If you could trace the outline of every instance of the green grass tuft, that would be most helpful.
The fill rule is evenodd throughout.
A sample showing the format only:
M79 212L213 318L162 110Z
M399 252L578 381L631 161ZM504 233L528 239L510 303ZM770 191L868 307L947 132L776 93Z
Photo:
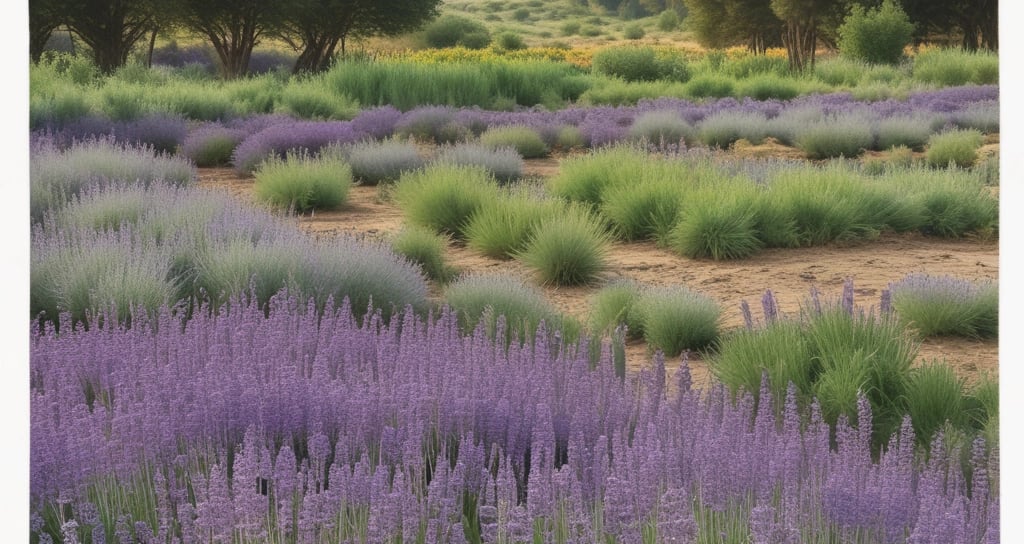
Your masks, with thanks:
M314 158L307 155L288 154L285 159L271 158L263 162L255 172L255 194L257 199L273 206L303 212L316 209L336 209L345 203L352 184L352 169L340 159L324 157Z

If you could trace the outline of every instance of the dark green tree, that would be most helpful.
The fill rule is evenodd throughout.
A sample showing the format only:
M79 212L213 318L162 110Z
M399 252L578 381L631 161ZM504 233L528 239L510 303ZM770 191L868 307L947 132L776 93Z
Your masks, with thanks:
M57 11L58 16L74 34L80 37L84 43L90 47L95 64L103 73L108 74L125 64L132 49L144 36L159 24L159 2L155 0L82 0L76 1L54 0L52 5Z
M843 0L770 0L770 5L773 12L783 22L782 41L787 51L790 69L796 72L802 71L806 68L814 68L815 53L822 30L834 29L850 2Z
M684 0L688 13L686 24L697 36L698 41L706 47L719 48L735 45L746 45L752 52L763 53L767 47L777 44L782 27L780 21L770 7L768 0Z
M226 80L246 75L252 51L263 37L277 30L294 4L286 0L166 0L173 3L177 22L183 27L202 36L211 43L221 63L221 74Z
M57 0L30 0L29 5L29 23L30 55L32 62L39 62L45 46L54 30L62 24L61 12Z
M436 16L441 0L299 0L290 4L276 33L300 53L294 68L295 73L325 71L334 60L336 49L344 56L347 39L354 37L363 37L375 35L394 35L413 30Z

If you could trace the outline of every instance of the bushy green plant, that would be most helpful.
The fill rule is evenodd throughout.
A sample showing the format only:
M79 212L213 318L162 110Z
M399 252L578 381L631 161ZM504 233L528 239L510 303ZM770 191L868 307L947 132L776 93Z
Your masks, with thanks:
M338 120L351 120L360 111L358 103L345 95L332 92L320 79L300 82L293 82L285 86L275 107L275 111L300 118L309 119Z
M523 159L515 149L510 147L498 147L493 149L477 144L458 144L441 150L436 159L436 163L484 167L498 182L507 183L521 177L523 168Z
M512 51L526 48L526 43L520 35L513 32L506 31L498 35L496 41L496 45L501 49L507 51Z
M525 8L517 8L513 13L513 18L518 21L527 21L530 17L530 10Z
M710 258L716 260L740 259L751 256L761 248L762 244L756 230L755 210L751 194L733 190L721 195L710 192L700 193L688 199L681 213L681 219L668 235L668 245L677 252L691 258Z
M864 151L873 147L874 135L869 121L857 116L849 115L816 123L806 127L796 136L796 145L812 159L821 159L841 157L853 158L861 155Z
M736 395L743 391L754 394L760 390L764 373L768 374L770 388L774 399L784 399L789 383L794 384L799 394L805 399L809 399L813 393L813 384L821 367L813 356L802 322L793 320L776 320L751 329L740 329L725 335L718 342L716 352L709 361L709 367L712 373Z
M431 47L439 48L461 46L471 49L481 49L487 46L491 40L490 33L484 25L471 19L456 15L446 14L427 24L424 29L424 38L427 44Z
M933 135L929 138L926 153L926 161L930 166L942 168L952 166L964 168L973 165L977 158L977 150L982 145L983 137L979 131L971 129L952 129Z
M701 142L710 147L718 147L725 149L741 138L756 144L762 142L767 133L768 127L768 119L762 114L756 112L752 113L737 111L723 110L704 119L700 124L698 130L698 136Z
M445 262L444 252L448 244L448 239L424 227L412 226L406 226L391 239L391 247L395 252L420 266L427 277L440 283L447 283L456 277L457 271Z
M515 256L534 271L542 283L558 285L577 285L593 283L607 267L609 236L600 222L586 208L573 206L561 214L543 219L537 226L524 250Z
M849 14L838 29L839 38L838 43L841 55L851 58L877 64L897 64L903 56L903 49L911 43L914 26L899 4L892 0L886 0L878 8L866 10L863 6L853 5Z
M656 145L664 145L668 144L675 145L680 143L691 142L695 139L695 130L675 112L670 111L654 111L643 113L635 118L629 130L629 137L634 140Z
M999 70L999 58L997 54L989 51L967 51L955 48L938 48L922 52L915 56L912 70L913 78L921 82L935 84L943 87L964 85L968 83L981 84L993 84L998 83Z
M571 36L580 32L582 24L579 20L570 19L563 22L560 28L560 30L563 36Z
M967 424L966 418L964 382L949 365L942 362L933 361L911 370L906 390L906 403L918 444L929 445L937 431L948 423L957 428L961 428Z
M643 179L634 184L624 184L611 186L604 191L600 210L603 216L611 223L613 231L618 238L629 241L634 240L653 239L661 243L666 243L668 234L676 223L685 198L689 191L686 184L666 176L650 179Z
M766 74L751 77L738 82L735 95L742 97L749 97L758 100L767 100L771 99L788 100L794 98L800 94L800 89L794 80L773 74Z
M353 181L351 168L340 159L327 157L313 157L303 154L290 153L283 159L272 157L261 163L255 172L255 181L254 188L256 199L277 207L303 212L316 209L332 209L340 207L345 203Z
M788 65L785 58L763 55L748 55L731 58L725 58L720 67L721 72L740 80L762 75L773 75L783 77L788 75Z
M444 300L458 315L459 324L463 332L469 334L479 326L483 326L486 333L493 339L497 334L499 317L503 320L504 335L501 339L506 346L513 340L517 342L532 341L542 320L549 332L561 331L566 339L570 340L578 335L578 326L570 319L563 317L544 297L542 293L518 279L507 275L466 275L451 284L444 291Z
M658 16L657 24L658 29L667 32L674 30L679 26L680 20L677 12L673 9L667 9Z
M156 108L177 113L189 119L207 121L225 120L234 117L240 113L228 94L223 88L212 85L198 85L194 83L178 83L171 85L166 85L147 90L147 101L157 105Z
M626 25L623 31L623 38L630 40L638 40L644 37L646 33L642 25L638 23L634 22Z
M840 56L820 61L815 63L813 76L831 86L855 87L864 77L869 67L862 59Z
M718 338L721 309L713 299L681 285L675 286L649 287L641 294L634 307L641 322L645 339L652 349L660 350L668 357L677 357L685 350L701 350L712 345Z
M644 46L625 46L601 49L593 55L592 64L594 72L613 77L619 77L626 81L653 81L662 77L662 68L659 63L656 52L653 48Z
M464 239L464 229L471 216L488 201L498 198L498 188L494 178L483 167L446 164L436 164L421 170L404 174L395 187L393 197L409 221L414 224L429 228L435 232L446 234L458 239Z
M940 118L924 115L917 116L907 116L891 117L880 120L876 126L876 149L887 150L896 146L904 146L910 149L920 150L924 147L932 133L935 122Z
M361 183L369 185L397 181L403 174L423 167L425 163L414 143L394 140L359 142L345 146L340 152L351 167L354 178Z
M635 308L642 292L641 286L633 281L619 281L604 287L597 291L590 299L590 315L588 323L590 330L597 334L613 332L620 325L626 325L628 336L632 338L643 338L643 327Z
M560 201L539 198L525 191L516 191L485 203L471 216L464 230L468 246L489 257L501 259L511 258L524 249L538 225L547 218L556 216L562 212Z
M862 185L849 174L839 171L797 170L780 175L772 181L769 194L772 206L781 211L784 217L792 221L800 244L813 246L836 240L859 238L876 233L872 225L865 225L860 214L865 208L866 194Z
M587 144L582 133L577 127L570 125L566 125L559 129L555 137L555 145L562 149L569 149L583 147Z
M922 336L951 335L979 338L993 337L998 334L998 313L999 299L997 283L989 281L977 282L946 276L933 276L918 274L912 274L891 285L892 307L901 321L907 326L914 329Z
M694 77L686 84L685 89L686 95L692 98L706 98L711 97L718 98L730 96L734 93L735 82L731 77L717 74L701 74Z
M525 126L502 126L489 128L480 135L480 143L491 149L506 147L514 148L523 158L538 158L547 155L548 147L536 130Z

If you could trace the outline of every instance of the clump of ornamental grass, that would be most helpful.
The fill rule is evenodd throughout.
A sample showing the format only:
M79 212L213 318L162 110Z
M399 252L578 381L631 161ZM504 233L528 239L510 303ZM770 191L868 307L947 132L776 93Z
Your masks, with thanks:
M467 140L470 135L469 129L455 122L455 109L444 106L426 106L407 112L395 126L395 133L400 136L413 138L420 141L444 144Z
M912 169L890 173L888 183L906 187L913 192L915 201L921 207L924 218L921 224L921 231L926 234L954 238L970 233L989 235L998 227L998 201L980 179L969 171L947 170L940 175L929 169Z
M917 54L914 58L912 73L915 80L944 87L960 86L969 83L981 85L998 83L999 63L998 55L992 52L983 50L973 52L955 48L935 48Z
M855 87L860 83L869 67L867 63L861 60L840 56L835 57L815 62L813 73L815 78L832 87Z
M896 146L904 146L913 150L922 150L932 134L937 117L929 115L914 115L910 116L889 117L880 120L876 125L876 149L887 150Z
M355 180L365 185L376 185L380 183L397 181L402 174L422 168L426 162L419 154L416 145L412 143L389 139L382 141L371 141L359 142L343 146L340 152L351 168Z
M633 307L641 326L645 340L652 349L661 351L668 357L676 357L686 350L702 350L712 345L719 336L719 326L721 310L717 303L711 298L681 285L674 286L650 287L643 290Z
M677 145L683 142L693 142L695 138L695 130L677 113L673 111L652 111L641 114L635 118L628 132L629 138L635 141L658 146Z
M680 214L680 219L668 236L668 246L680 254L692 258L710 258L716 260L729 260L749 257L761 249L762 245L756 229L754 193L732 190L723 195L706 192L689 197Z
M792 222L800 244L807 246L820 245L831 241L856 239L874 235L877 231L877 225L866 225L859 214L865 207L865 190L852 175L837 169L825 170L802 168L778 174L771 182L768 197L773 206Z
M589 303L590 315L588 322L588 328L596 334L611 333L619 327L624 325L630 338L643 338L643 325L637 312L636 307L642 292L642 286L629 280L615 282L600 289L591 298Z
M650 179L642 179L634 185L624 184L611 186L603 192L603 201L600 207L601 215L608 220L616 237L628 241L651 239L664 243L667 239L668 234L677 222L684 201L690 191L687 185L680 180L666 176Z
M149 99L147 89L139 85L135 85L119 81L110 81L97 92L98 109L109 118L118 121L128 121L136 119L150 113L154 113L157 108Z
M190 132L183 142L180 153L191 160L199 167L208 167L223 166L230 163L234 150L238 145L245 138L246 134L240 130L231 128L215 123L202 126Z
M701 74L694 77L685 84L685 95L689 97L697 99L708 98L721 98L733 95L736 83L734 79L728 76L719 74Z
M610 236L597 218L585 208L578 206L570 206L561 214L543 219L536 227L527 245L516 257L534 271L541 282L556 285L579 285L594 283L607 267L607 258Z
M304 119L329 120L352 120L359 112L359 104L354 100L343 94L336 93L325 85L321 77L302 81L294 81L284 86L279 99L275 106L275 112L281 113Z
M932 135L928 140L925 160L930 166L942 168L953 166L963 168L972 166L977 158L977 151L984 141L981 132L971 129L964 130L960 129L953 129Z
M247 293L262 305L266 304L273 295L284 288L299 293L298 277L305 247L294 240L262 239L255 242L240 237L219 245L214 251L203 252L197 256L195 285L197 290L204 293L215 307L222 305L241 293Z
M739 329L722 336L717 343L715 352L709 361L709 369L720 381L728 387L734 396L744 392L757 392L762 384L763 377L767 374L773 398L781 400L791 382L804 400L810 399L813 393L813 383L821 367L813 356L803 324L795 320L773 319L762 326Z
M646 180L665 179L685 179L702 175L700 172L693 172L680 162L650 157L647 150L629 144L607 147L583 156L567 158L560 163L559 174L548 179L547 188L552 195L568 200L590 204L596 207L604 202L603 192L613 187L638 184Z
M586 146L586 141L580 129L571 125L567 125L559 128L556 133L554 139L554 145L564 150L576 148L581 148Z
M229 119L236 116L240 113L228 94L223 87L212 85L181 82L167 85L156 86L146 90L147 99L161 109L179 114L189 119L201 121L213 121Z
M300 213L316 209L335 209L340 207L346 202L352 183L352 172L350 167L340 159L328 157L313 157L303 153L289 153L284 160L273 157L263 162L256 170L254 187L255 195L258 200L276 207L295 211Z
M791 78L768 73L740 80L737 84L735 94L739 97L748 97L758 100L767 100L771 99L784 100L791 100L800 94L800 89L796 82Z
M240 110L249 113L269 113L273 112L276 104L279 100L284 87L284 83L271 75L251 76L230 81L223 84L228 95Z
M76 196L87 186L96 185L102 186L136 182L146 187L157 181L179 186L190 184L196 177L195 170L186 159L154 154L150 148L116 144L108 138L77 143L65 151L50 149L33 154L30 161L30 208L33 221L41 220L46 210L59 208Z
M426 276L432 280L443 284L447 283L456 277L458 271L446 262L444 254L449 242L448 238L423 227L413 226L406 226L391 239L391 247L397 254L420 266Z
M937 432L947 424L960 429L968 425L967 416L964 379L957 376L955 370L945 362L933 361L911 370L905 394L907 411L910 416L916 438L919 444L929 445Z
M393 191L393 197L409 222L431 229L435 232L449 235L458 240L465 239L465 227L474 213L486 203L499 197L499 189L492 175L483 167L446 164L434 164L422 170L407 173L400 178Z
M563 210L562 202L556 200L540 198L525 191L514 191L485 202L470 218L464 229L467 245L489 257L500 259L510 259L525 248L535 230L543 220L559 215Z
M774 137L781 143L792 146L796 145L797 139L807 127L822 122L826 117L821 107L813 105L795 106L785 109L768 122L767 135Z
M448 286L444 292L444 302L457 313L460 329L467 335L481 326L490 339L496 338L506 346L513 342L521 343L535 339L540 322L544 322L547 331L561 331L565 339L571 341L578 333L578 326L572 320L562 316L544 297L540 291L517 278L507 275L487 275L473 274L463 276Z
M481 167L488 171L498 182L507 183L522 176L523 160L516 150L510 147L503 147L492 149L476 144L459 144L441 149L435 161L440 164Z
M549 149L536 130L525 126L503 126L486 129L480 136L480 144L489 149L496 150L503 148L513 148L522 158L537 158L547 156Z
M924 336L963 336L971 338L986 338L998 336L998 308L999 300L997 283L990 281L975 282L950 276L935 276L914 273L907 276L889 286L892 298L892 306L901 322Z
M713 147L726 148L741 138L755 144L760 143L768 133L768 122L764 114L756 112L745 112L730 110L723 110L704 119L698 127L698 137L706 146Z
M853 158L861 155L864 151L873 147L874 137L870 122L859 116L847 115L837 117L813 124L804 128L796 138L796 145L812 159L823 159L839 157Z

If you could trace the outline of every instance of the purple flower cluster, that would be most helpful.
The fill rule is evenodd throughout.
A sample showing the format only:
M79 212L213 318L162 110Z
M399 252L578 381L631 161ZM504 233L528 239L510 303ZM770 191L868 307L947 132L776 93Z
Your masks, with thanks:
M246 138L234 150L232 161L236 170L242 174L249 174L266 158L276 155L283 158L286 152L296 150L315 153L328 144L342 144L351 143L367 138L367 134L362 133L355 129L352 123L347 121L293 121L272 124Z
M88 116L64 122L44 122L32 132L33 139L45 137L51 140L54 146L60 149L66 149L77 143L100 137L109 137L119 143L136 146L149 146L160 152L173 152L185 139L188 132L188 124L182 116L160 113L155 113L130 121L114 121L102 116Z
M282 293L267 311L239 300L218 316L201 309L184 325L166 310L151 322L124 329L33 333L31 359L31 494L37 511L61 497L70 497L79 513L92 490L147 481L156 499L138 519L124 519L123 530L154 534L178 526L183 542L229 537L316 542L322 539L384 541L464 542L466 534L478 532L482 541L554 541L556 530L573 542L637 542L654 527L665 541L693 542L702 528L691 505L725 513L736 504L754 504L749 530L759 542L789 542L797 535L869 536L871 542L936 542L939 534L959 536L945 542L984 542L998 531L997 454L976 443L969 491L957 452L938 444L926 466L915 463L909 421L876 460L872 460L869 403L861 399L858 429L841 420L835 430L836 450L816 403L804 414L791 385L778 418L765 385L758 404L747 394L734 401L722 386L692 390L685 360L669 386L663 358L656 356L651 368L622 380L615 375L607 342L595 367L585 345L554 345L541 330L532 344L497 347L481 329L468 337L459 333L457 316L447 311L423 321L410 312L386 325L376 315L357 322L346 305L321 314ZM128 512L103 511L103 519L113 520Z

